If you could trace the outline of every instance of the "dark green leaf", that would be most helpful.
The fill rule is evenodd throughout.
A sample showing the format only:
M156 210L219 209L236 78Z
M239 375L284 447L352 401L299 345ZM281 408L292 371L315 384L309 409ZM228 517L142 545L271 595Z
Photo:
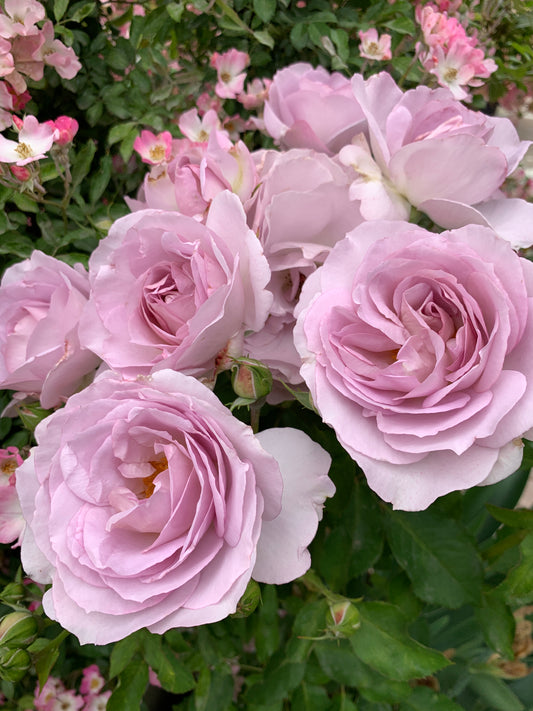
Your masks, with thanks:
M515 528L519 528L533 530L533 510L525 509L508 509L497 506L488 503L486 506L491 515L498 521L508 526Z
M266 31L254 31L253 34L254 38L261 44L266 46L273 50L274 47L274 40L270 33Z
M403 701L400 705L399 711L464 711L464 709L449 698L443 694L437 692L427 687L419 686L414 688L412 693L407 700Z
M96 3L92 2L88 2L83 4L78 4L75 9L69 17L69 21L76 23L80 23L80 22L91 14L92 14L95 9Z
M119 677L118 683L108 701L106 707L106 711L121 711L137 709L141 708L141 701L148 684L148 665L142 660L137 660L132 662L124 668Z
M325 689L319 686L308 684L303 682L294 692L291 699L291 711L329 711L330 705L330 699Z
M105 155L101 158L98 171L94 173L90 181L89 196L90 203L93 204L99 200L107 186L111 177L112 169L112 159L110 155Z
M360 603L361 625L350 638L350 643L357 656L367 664L389 678L401 681L424 677L450 664L449 660L439 652L422 645L408 635L406 629L406 619L399 609L392 605L382 602Z
M514 639L515 629L515 619L511 611L501 598L494 594L483 594L481 605L473 609L478 623L482 630L485 640L490 647L507 659L512 659L514 655L512 644Z
M258 659L261 661L265 661L275 652L279 645L279 626L277 593L275 586L263 586L262 591L262 601L254 617L256 624L255 636Z
M301 662L287 662L271 670L267 669L264 674L263 680L250 688L246 695L247 701L252 704L265 705L280 701L287 697L289 693L301 683L305 672L305 663Z
M410 578L416 594L428 603L443 605L453 608L469 603L476 603L480 601L482 578L482 568L480 559L470 538L459 523L434 511L408 513L393 511L387 521L388 541L394 556Z
M89 172L96 150L96 145L94 141L90 140L77 152L72 170L72 185L73 189L79 186Z
M516 605L523 605L533 603L533 532L527 535L520 544L521 561L516 567L512 568L506 578L500 586L498 586L497 591L502 593L509 604Z
M323 671L327 674L329 678L344 686L355 688L367 699L378 702L397 702L409 696L411 692L411 688L407 682L397 681L387 678L364 663L356 656L347 640L338 641L322 641L317 643L314 650Z
M69 0L54 0L54 14L56 21L61 20L68 6Z
M296 50L301 50L307 46L308 38L308 26L303 23L295 24L291 31L290 36L291 43L292 43Z
M522 711L524 706L517 696L511 690L506 683L502 680L493 676L484 674L473 674L469 680L469 686L483 699L488 703L490 708L499 711Z
M183 2L170 2L166 7L166 11L174 22L180 22L183 13L185 8Z
M12 196L12 200L19 209L23 212L37 213L40 210L35 200L28 196L27 194L15 192Z
M255 12L264 23L269 23L275 13L277 4L277 0L253 0L253 7Z
M162 644L162 640L160 636L156 635L146 635L143 641L144 660L154 669L163 688L171 693L180 694L184 693L194 688L195 684L193 676L189 671L179 660L172 650Z
M120 674L126 668L140 648L141 642L141 634L137 632L115 643L112 650L110 658L110 665L109 678L111 679Z
M0 254L11 254L23 259L29 257L34 249L34 243L27 237L15 232L9 232L2 235L0 241Z

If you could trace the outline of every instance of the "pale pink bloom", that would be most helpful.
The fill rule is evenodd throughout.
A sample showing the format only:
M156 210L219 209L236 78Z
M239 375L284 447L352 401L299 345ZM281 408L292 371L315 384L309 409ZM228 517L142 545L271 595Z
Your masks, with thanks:
M249 122L236 113L235 115L226 117L223 121L223 129L232 141L238 141L242 133L249 128Z
M39 684L35 689L34 700L34 704L36 711L50 711L53 703L57 696L59 694L66 690L61 680L50 675L40 691Z
M208 92L203 92L197 97L196 104L198 111L202 114L210 110L214 110L218 114L221 110L223 102L218 97L210 95Z
M14 69L14 59L11 52L11 43L4 39L0 38L0 77L6 76L11 73Z
M12 124L12 114L10 113L13 109L13 98L6 83L0 80L0 131L11 126Z
M39 33L34 35L17 37L12 41L12 51L15 62L15 67L18 72L36 81L40 80L43 76L44 64L42 60L34 56L42 46L44 42L44 38L43 34L40 30Z
M267 97L272 80L255 78L246 87L246 92L241 92L236 99L247 109L253 109L262 106Z
M427 70L436 76L440 85L446 87L451 91L455 98L461 100L470 98L470 94L464 87L471 86L477 87L483 85L479 78L488 78L497 68L497 64L491 58L485 59L483 50L476 48L464 43L453 42L446 51L438 45L426 55L421 55L420 59Z
M330 154L334 154L356 134L364 130L364 118L360 108L352 93L349 79L339 73L330 73L322 67L314 69L310 64L298 63L278 71L274 76L264 108L264 123L266 131L285 148L309 148Z
M247 67L250 61L250 56L246 53L233 48L221 54L216 51L212 56L210 62L213 67L217 70L217 76L218 80L215 89L215 93L222 98L236 98L243 90L246 74L243 70Z
M149 377L123 381L109 370L36 427L37 446L23 465L18 478L19 494L28 527L21 546L24 570L36 581L53 583L42 599L45 612L85 643L107 644L145 627L157 635L175 627L189 627L218 621L233 613L251 577L260 582L282 585L305 573L311 563L307 547L316 533L324 499L335 491L327 475L331 457L302 431L289 428L267 430L256 435L232 414L206 385L175 370L162 370Z
M42 4L34 0L5 0L4 4L4 13L0 14L0 36L9 39L19 35L28 35L37 34L39 30L34 24L45 18L45 10Z
M54 38L54 29L51 21L47 21L43 26L41 31L44 42L34 53L33 58L46 64L53 67L62 78L71 79L76 75L81 68L81 64L78 59L73 49L65 46L62 42Z
M206 112L201 119L196 108L193 108L181 114L178 121L178 125L184 136L192 142L203 143L207 142L212 131L220 129L220 122L216 112L211 109Z
M0 135L0 162L15 163L19 166L44 158L46 154L53 144L56 133L54 129L44 123L40 124L34 116L28 115L24 119L18 135L18 141L9 140Z
M5 449L0 449L0 543L12 543L19 539L24 529L25 524L19 502L15 487L16 475L17 468L22 464L23 460L19 453L18 447L10 446Z
M376 28L371 28L365 32L359 31L358 35L361 42L359 46L360 54L363 57L372 60L378 60L382 61L391 59L391 36L388 34L383 34L379 37Z
M83 707L83 711L105 711L107 707L107 703L112 692L109 690L97 695L90 695L85 698L85 706Z
M89 288L87 273L81 265L73 268L63 262L36 250L29 259L11 266L5 271L0 288L0 387L39 395L43 407L50 408L60 404L83 384L84 378L98 367L98 358L80 347L78 336L79 320L87 299Z
M169 131L164 131L156 135L148 130L143 130L140 135L135 138L133 145L134 150L140 155L143 162L153 165L158 165L169 160L171 155L172 143L172 137Z
M125 374L146 374L164 367L171 367L196 376L214 372L218 354L232 337L247 330L257 331L265 322L273 298L266 288L271 273L256 235L247 227L243 208L237 196L226 190L214 196L204 224L193 218L178 213L146 209L118 219L90 257L91 296L82 320L80 332L84 346L100 355L109 366Z
M68 690L60 691L50 704L49 711L78 711L85 705L85 700L74 691L74 690Z
M46 123L56 130L56 134L54 142L59 145L64 145L71 143L78 130L79 126L78 122L73 118L66 116L60 116L56 119L47 121Z
M447 47L454 42L459 41L474 47L477 43L477 39L473 36L469 37L466 33L465 29L456 17L448 17L446 13L438 12L431 5L417 6L415 13L416 18L420 25L423 33L425 43L430 47L440 46Z
M303 286L294 338L303 362L301 371L323 420L334 428L338 439L365 472L370 487L397 509L423 510L441 495L481 484L491 484L510 475L520 466L523 450L520 439L533 425L533 362L529 355L533 344L533 264L517 255L508 244L486 228L473 225L437 235L405 222L378 221L361 224L336 246L320 270L311 275Z
M83 695L96 695L101 690L105 683L105 679L101 675L99 667L95 664L93 664L83 669L82 674L82 679L80 685L80 693Z

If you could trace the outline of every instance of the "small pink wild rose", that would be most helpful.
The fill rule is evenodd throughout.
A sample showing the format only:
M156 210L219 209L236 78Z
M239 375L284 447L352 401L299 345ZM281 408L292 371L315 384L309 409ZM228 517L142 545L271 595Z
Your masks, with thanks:
M4 274L0 287L0 388L38 395L44 408L51 408L59 405L82 385L85 377L97 368L99 361L98 357L80 346L78 332L79 320L86 303L89 292L88 274L80 263L75 269L61 261L36 250L30 258L8 268Z
M497 482L516 471L522 459L522 438L533 426L533 264L517 255L506 242L484 227L474 225L436 235L404 222L375 221L360 225L336 245L324 264L305 282L297 312L295 343L303 361L301 371L323 420L334 428L340 442L364 470L371 488L398 509L423 510L440 495L478 485Z
M256 235L247 227L243 209L238 197L224 190L213 199L205 224L181 214L156 210L141 210L118 220L93 253L89 265L91 295L82 319L82 343L98 355L111 367L128 375L147 374L154 369L171 367L196 376L214 374L217 356L232 338L262 327L269 311L273 296L265 288L271 274Z
M37 445L20 469L17 487L27 525L22 544L22 560L26 571L35 581L53 583L42 599L45 612L85 643L103 644L116 641L143 627L160 634L173 627L188 627L217 621L234 612L250 578L269 583L285 583L304 573L311 563L307 547L315 534L325 498L332 495L335 488L327 476L331 457L302 431L289 428L266 430L258 435L232 415L213 392L194 378L175 371L165 370L127 382L108 370L36 427Z

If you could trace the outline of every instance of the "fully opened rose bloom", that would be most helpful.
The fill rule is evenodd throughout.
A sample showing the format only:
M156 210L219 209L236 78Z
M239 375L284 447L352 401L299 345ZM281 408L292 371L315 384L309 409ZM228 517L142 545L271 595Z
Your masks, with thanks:
M171 628L215 622L234 612L251 576L260 582L285 583L304 573L311 561L306 549L315 534L324 499L335 491L327 475L331 457L301 431L288 428L265 431L258 436L233 416L210 390L190 376L164 369L147 378L124 382L108 371L36 428L37 446L20 470L18 490L28 527L22 543L22 559L26 572L36 581L53 583L42 599L46 613L84 642L103 644L120 639L143 627L160 634Z
M498 481L516 471L522 458L521 438L533 425L533 265L516 254L507 243L485 227L471 226L437 235L406 223L378 221L359 226L335 247L322 268L309 277L302 291L294 340L303 359L302 374L324 421L333 427L340 442L363 469L371 488L397 508L420 511L444 493Z
M533 206L518 200L512 205L505 200L497 199L497 192L505 179L516 167L528 148L528 142L520 140L509 119L493 117L466 108L445 89L434 90L421 86L403 93L389 74L382 72L365 81L361 75L355 75L352 80L353 92L367 121L366 138L356 137L355 144L343 147L339 155L340 161L355 171L352 197L361 201L361 210L367 219L407 219L411 205L426 213L438 224L446 228L459 227L471 222L493 226L496 232L518 246L531 244L531 221L533 217Z
M52 146L55 138L58 134L55 128L50 126L45 123L40 124L34 116L28 115L23 119L18 135L18 140L14 141L6 138L0 134L0 162L14 163L18 166L22 166L34 161L44 158L46 153Z
M99 358L80 346L78 331L79 321L89 293L88 274L82 266L71 267L63 262L36 250L30 258L7 269L0 284L0 388L38 395L43 407L48 408L58 406L84 383L85 378L98 367Z
M363 130L365 124L364 117L352 93L349 80L339 73L329 73L322 67L314 68L306 63L297 63L278 71L274 76L264 108L264 123L267 132L285 148L310 148L333 155L355 135Z
M139 211L118 220L93 253L89 264L91 295L82 323L82 340L86 347L97 353L113 368L130 375L146 374L155 368L170 367L198 376L215 373L217 357L231 339L242 337L246 330L259 330L265 321L273 297L265 288L271 274L256 235L247 227L242 206L236 195L223 191L213 199L205 224L177 213L152 210Z

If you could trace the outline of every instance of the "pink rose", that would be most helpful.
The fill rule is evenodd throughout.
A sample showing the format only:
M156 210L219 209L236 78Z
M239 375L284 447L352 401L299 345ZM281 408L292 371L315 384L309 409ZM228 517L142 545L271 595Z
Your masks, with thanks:
M351 91L349 79L338 73L331 74L322 67L315 68L305 63L297 63L278 71L274 76L264 108L264 122L266 131L285 148L310 148L331 154L335 153L355 135L363 130L365 124L363 114Z
M10 446L5 449L0 449L0 543L12 543L18 539L24 529L25 523L20 506L18 496L15 487L16 471L23 461L17 447Z
M249 224L257 234L262 244L272 272L272 277L268 286L274 297L270 319L260 333L250 335L245 344L250 355L264 362L284 379L294 383L301 382L299 374L300 359L293 346L292 331L294 323L293 310L298 300L302 283L324 260L334 245L350 230L362 221L358 202L350 200L348 171L329 156L311 150L293 149L282 153L268 151L258 154L259 185L252 199L246 203Z
M48 408L58 406L70 395L83 385L84 378L98 367L99 360L94 354L80 346L78 332L79 319L86 303L89 290L88 278L85 269L79 264L74 269L63 262L36 250L30 258L7 269L0 285L0 388L16 390L26 393L40 395L41 406Z
M109 371L36 427L37 446L21 468L17 486L27 526L22 545L23 566L34 581L53 583L42 600L47 615L78 636L81 643L103 644L121 639L141 627L160 634L171 628L192 626L218 621L233 612L251 577L261 582L284 583L304 573L311 561L306 548L315 534L325 497L335 490L327 475L330 456L301 431L288 428L265 431L258 436L229 412L209 389L193 378L165 369L148 377L125 382Z
M90 260L91 297L83 321L83 343L99 355L113 368L127 374L149 373L153 368L170 367L195 375L203 375L215 370L216 357L231 339L241 337L245 330L258 330L265 322L273 296L264 289L271 275L259 241L246 224L242 205L235 195L225 191L214 197L205 225L192 218L173 212L143 210L121 218L112 226L107 237L101 241Z
M494 483L516 471L523 455L520 438L533 426L533 266L487 228L472 226L436 235L407 223L377 221L359 226L334 248L322 268L309 277L302 291L294 340L304 362L301 371L324 421L334 428L340 442L363 469L370 485L382 498L405 510L422 510L442 494L480 484Z

